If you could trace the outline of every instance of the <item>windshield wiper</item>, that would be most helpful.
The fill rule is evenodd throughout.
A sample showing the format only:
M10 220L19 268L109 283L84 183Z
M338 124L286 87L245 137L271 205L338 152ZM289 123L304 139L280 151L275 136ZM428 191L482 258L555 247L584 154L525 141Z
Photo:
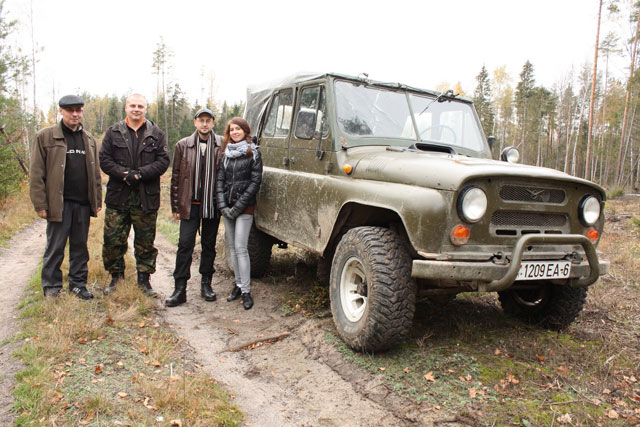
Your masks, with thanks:
M454 94L453 90L451 89L450 89L445 92L444 92L439 95L428 104L419 114L420 115L424 113L434 102L444 102L445 99L452 99L456 98L459 94Z

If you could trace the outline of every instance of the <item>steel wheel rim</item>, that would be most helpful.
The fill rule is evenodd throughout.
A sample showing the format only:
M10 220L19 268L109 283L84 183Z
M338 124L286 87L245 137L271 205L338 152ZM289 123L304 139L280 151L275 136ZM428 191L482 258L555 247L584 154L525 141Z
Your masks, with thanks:
M357 257L350 257L343 266L340 279L340 298L343 311L347 319L352 322L358 322L364 315L367 306L368 292L366 292L367 286L365 270L363 265Z

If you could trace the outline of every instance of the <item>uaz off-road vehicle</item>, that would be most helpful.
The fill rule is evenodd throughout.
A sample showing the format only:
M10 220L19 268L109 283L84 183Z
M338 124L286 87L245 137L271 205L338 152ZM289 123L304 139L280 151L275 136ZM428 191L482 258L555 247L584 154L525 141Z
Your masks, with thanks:
M563 328L572 322L582 309L588 287L608 270L609 263L597 260L596 247L604 224L603 210L605 194L602 188L590 182L550 169L507 162L518 151L506 148L502 161L494 161L471 100L453 95L336 74L297 75L270 85L249 88L245 116L257 138L265 169L249 245L253 276L265 274L273 244L291 244L321 255L320 265L329 270L331 308L338 334L354 349L372 351L388 348L404 339L410 330L417 297L453 296L462 292L497 292L505 313L550 328Z

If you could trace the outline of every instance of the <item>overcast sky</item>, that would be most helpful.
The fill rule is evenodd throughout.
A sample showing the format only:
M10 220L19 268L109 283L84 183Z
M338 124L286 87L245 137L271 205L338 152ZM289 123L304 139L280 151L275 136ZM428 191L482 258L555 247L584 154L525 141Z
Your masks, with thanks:
M57 96L85 91L98 95L140 92L154 99L156 81L152 71L152 53L162 37L173 53L173 79L186 91L190 102L200 101L209 88L208 76L215 76L214 99L233 101L244 100L247 85L263 82L300 71L337 72L356 75L365 71L371 79L400 82L431 90L443 82L454 84L459 81L466 93L473 94L476 76L484 64L490 72L504 64L516 83L523 64L529 59L533 64L537 83L550 87L570 72L593 60L598 0L493 0L351 1L347 0L289 1L99 0L5 0L5 14L22 22L20 43L25 51L31 50L29 9L32 4L35 41L42 48L36 70L38 100L41 107L48 108L53 98L53 87ZM612 72L623 77L624 69L614 63Z

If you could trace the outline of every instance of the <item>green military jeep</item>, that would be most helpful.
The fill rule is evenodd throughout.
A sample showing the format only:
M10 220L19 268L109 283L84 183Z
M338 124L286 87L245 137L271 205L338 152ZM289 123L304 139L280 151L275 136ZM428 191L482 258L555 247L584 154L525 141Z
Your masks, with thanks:
M355 350L370 351L385 349L405 339L410 331L417 299L452 297L461 292L498 292L504 312L529 322L559 330L572 322L583 308L588 286L609 270L609 263L599 260L595 249L603 229L605 192L593 183L550 169L517 164L518 150L505 148L499 161L494 160L471 100L454 95L405 86L331 73L293 76L272 84L248 88L245 116L257 138L265 169L249 245L253 276L260 277L268 267L272 246L290 244L320 255L319 268L329 272L331 308L338 334Z

